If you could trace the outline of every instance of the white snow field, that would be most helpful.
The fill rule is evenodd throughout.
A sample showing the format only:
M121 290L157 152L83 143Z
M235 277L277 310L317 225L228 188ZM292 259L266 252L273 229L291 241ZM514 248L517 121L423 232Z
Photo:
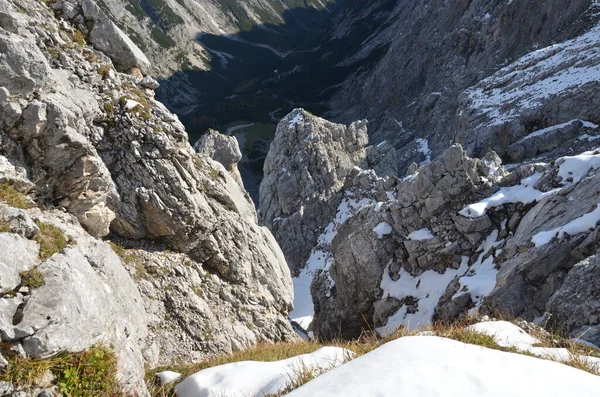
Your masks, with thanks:
M324 374L287 395L291 397L363 397L367 396L388 397L591 397L600 395L600 377L559 363L518 354L498 351L434 336L412 336L392 341L369 353Z
M189 377L176 387L177 397L259 397L280 392L300 373L308 370L317 375L336 367L340 365L353 356L351 351L337 347L324 347L310 354L306 354L275 362L259 362L247 361L228 364L206 369Z

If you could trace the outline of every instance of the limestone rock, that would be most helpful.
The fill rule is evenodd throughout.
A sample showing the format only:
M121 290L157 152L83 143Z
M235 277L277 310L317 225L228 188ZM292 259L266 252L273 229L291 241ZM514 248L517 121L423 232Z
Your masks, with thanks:
M575 265L566 277L563 283L547 302L547 309L552 315L550 321L558 327L562 328L573 337L585 340L597 345L600 343L600 334L597 329L600 322L600 303L598 299L600 292L600 264L598 256L591 256Z
M281 246L292 272L296 272L304 266L312 248L323 229L335 215L338 206L342 201L344 185L355 176L354 171L355 167L366 169L379 164L388 164L382 167L394 175L394 166L389 165L389 159L395 155L390 147L368 150L367 121L360 121L347 126L332 123L316 117L301 109L296 109L280 121L264 165L265 176L260 186L260 214L261 222L268 226Z
M40 89L47 80L50 68L44 56L33 40L14 34L0 31L0 86L6 87L11 94L27 94Z
M239 147L237 140L234 136L228 136L220 134L219 132L211 129L207 133L203 135L201 139L195 143L194 148L198 153L203 154L222 164L225 168L243 188L243 184L241 176L237 166L242 158L242 154Z
M3 254L0 260L0 292L10 291L19 285L20 281L19 273L30 269L39 262L38 255L39 248L38 244L18 235L10 233L0 233L0 244L3 248Z
M109 56L120 71L128 72L132 68L136 67L142 70L142 72L148 72L150 67L150 63L145 55L138 47L120 28L116 26L100 8L92 0L82 0L81 5L85 18L92 21L92 27L89 34L89 39L95 48Z

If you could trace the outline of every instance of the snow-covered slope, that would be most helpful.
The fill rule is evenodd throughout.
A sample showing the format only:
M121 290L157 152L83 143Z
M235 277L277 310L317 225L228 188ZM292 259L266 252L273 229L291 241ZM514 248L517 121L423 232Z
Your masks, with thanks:
M554 362L511 353L503 352L432 336L416 336L403 338L388 343L377 349L321 376L289 394L288 397L362 397L367 396L390 397L406 396L415 397L524 397L541 396L550 397L597 396L600 389L600 377Z
M600 25L596 25L589 31L573 39L529 53L466 91L461 97L461 107L458 112L459 127L456 140L464 144L471 154L479 155L491 148L502 156L506 152L517 160L518 155L524 151L510 145L514 144L525 145L525 141L543 135L549 139L553 130L560 129L573 122L575 118L582 120L581 128L597 129L598 114L597 109L600 102L598 91L600 84Z
M189 377L176 388L178 397L213 397L217 396L230 397L261 397L278 393L300 376L309 373L319 375L336 367L353 357L353 352L337 347L324 347L310 354L306 354L275 362L259 362L247 361L228 364L207 369Z

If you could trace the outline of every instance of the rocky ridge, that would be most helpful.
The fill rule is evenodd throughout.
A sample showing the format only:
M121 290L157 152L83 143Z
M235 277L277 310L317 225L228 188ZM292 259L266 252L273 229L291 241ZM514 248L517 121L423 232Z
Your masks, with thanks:
M184 127L153 95L158 83L148 75L147 58L93 1L43 3L26 0L13 0L0 3L0 130L0 180L3 188L39 207L20 210L21 201L2 207L2 215L8 225L0 234L3 248L13 253L2 263L0 325L2 344L17 354L37 358L63 351L83 351L96 344L113 345L119 358L119 378L125 390L145 396L144 367L196 361L209 354L226 353L263 341L289 340L295 337L286 317L292 305L292 284L284 257L269 230L258 226L255 209L234 171L236 158L227 163L220 149L201 155L190 146ZM47 258L37 242L41 223L55 225L54 234L66 240ZM46 282L37 288L26 288L22 272L35 269ZM38 390L24 390L27 395L37 396ZM14 257L26 259L16 267ZM240 152L238 147L229 145L228 150ZM111 245L101 239L110 235Z
M375 328L382 336L402 326L416 328L425 326L436 320L452 320L461 316L498 312L539 322L550 328L567 326L569 332L579 337L583 330L591 330L581 337L597 344L597 308L577 305L578 288L587 296L598 292L594 280L583 281L586 266L593 268L597 241L598 171L600 155L597 151L585 152L581 155L559 158L552 162L503 167L499 156L492 151L481 159L471 158L460 145L454 145L429 164L419 167L413 165L410 175L401 179L372 177L362 189L355 188L348 178L332 182L345 184L337 193L343 197L345 188L358 205L341 217L340 207L328 226L309 230L318 237L297 241L306 235L290 227L275 229L285 253L286 232L296 237L295 245L303 244L325 261L315 261L312 255L300 269L294 281L295 286L310 284L314 312L291 313L302 317L296 320L323 339L359 337L365 329ZM319 141L320 135L308 136L302 128L288 126L294 115L303 114L303 125L317 125L340 128L299 111L283 119L271 151L279 151L278 138L306 148ZM285 158L274 171L268 166L261 190L271 192L272 184L290 183L295 179L279 170L297 166L295 157L283 153L301 153L297 145L280 152L270 153L271 158ZM344 154L329 151L327 161L334 163ZM309 165L304 180L319 180L319 174L312 176ZM304 165L319 159L302 156ZM298 197L278 197L281 204ZM585 141L580 150L587 148ZM270 213L261 211L262 217Z
M560 44L555 48L550 45L575 38L585 48L585 33L598 22L598 3L592 0L547 2L543 4L498 0L481 0L450 5L441 0L426 4L392 1L385 12L381 12L382 2L347 3L338 17L333 19L327 41L334 43L352 36L354 30L377 19L377 29L365 39L360 36L361 45L347 52L340 66L377 56L371 67L360 68L344 81L331 100L329 118L345 123L364 118L371 120L370 136L374 144L387 140L398 150L399 167L403 173L412 162L422 163L428 157L420 148L419 140L427 140L434 157L438 157L453 142L461 143L470 150L471 144L481 145L477 155L481 156L498 145L486 145L489 140L502 141L502 122L492 132L482 119L494 109L513 114L515 121L507 120L507 130L515 138L533 131L576 119L582 107L594 111L593 88L589 83L579 95L566 94L574 101L573 106L559 106L561 96L543 99L549 103L544 110L524 111L511 95L529 95L529 90L519 91L524 83L542 85L546 82L552 85L550 75L567 76L566 69L575 63L592 71L596 56L578 58L579 51L572 47L573 55L555 64L549 64L551 59L557 60L571 50L563 51ZM509 70L499 71L532 51L550 47L528 57L528 63L516 64ZM562 89L581 85L574 74L569 85L553 84ZM503 99L492 96L497 92L507 92ZM594 52L592 43L588 42L587 54ZM497 153L508 161L503 149ZM499 101L485 102L485 96Z

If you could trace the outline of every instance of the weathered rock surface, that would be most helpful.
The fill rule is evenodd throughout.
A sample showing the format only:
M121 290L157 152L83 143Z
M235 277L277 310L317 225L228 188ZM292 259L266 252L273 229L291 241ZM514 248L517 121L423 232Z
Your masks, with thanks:
M113 23L100 7L91 0L81 0L81 6L85 19L91 21L92 27L88 34L89 39L92 45L98 50L109 56L118 70L126 72L135 67L139 68L142 72L148 72L150 67L150 63L145 55L131 39L118 27Z
M227 353L259 343L295 339L295 335L286 317L292 306L292 283L284 256L269 230L258 226L256 211L245 190L232 175L239 148L228 141L229 158L217 156L223 151L210 153L226 165L195 152L179 119L153 98L156 81L140 72L147 71L137 54L117 45L125 39L91 2L55 2L51 9L44 3L28 0L11 0L0 4L0 35L22 47L7 46L0 59L1 76L11 82L0 90L0 183L14 188L39 207L23 210L4 205L0 207L0 247L6 254L0 262L0 335L3 342L31 357L43 357L62 351L82 351L95 344L112 345L119 358L119 378L125 390L147 396L143 367L197 361L210 354ZM52 224L63 230L68 246L42 262L38 256L39 221ZM45 283L34 290L22 285L19 273L33 268L42 273ZM28 61L33 62L41 56L45 69L41 72L26 62L16 68L28 47L35 53ZM104 54L94 36L94 29L104 26L97 36L110 46ZM117 57L120 71L134 67L129 75L117 72L111 59ZM94 48L81 41L76 29L84 32ZM109 234L123 247L99 240Z
M574 50L573 57L566 58L546 69L553 54L553 59L566 54L558 44L583 34L598 22L598 4L590 0L561 0L540 4L529 2L508 2L501 0L481 0L452 4L439 0L427 4L392 1L347 2L334 16L329 34L331 46L323 49L335 64L344 66L361 65L356 72L343 82L330 102L332 119L345 123L364 118L369 119L371 140L375 144L387 140L396 147L401 175L412 162L421 163L427 159L416 139L427 140L434 159L454 142L462 143L471 155L471 143L478 146L477 156L493 149L503 156L500 126L494 129L499 135L490 146L487 139L479 143L479 136L487 135L491 130L481 116L488 115L495 119L494 110L501 112L514 111L515 129L507 128L511 143L530 132L578 118L587 119L585 108L593 112L595 100L594 83L583 85L581 69L595 66L594 43L589 41L582 51ZM570 97L550 94L533 100L549 103L543 110L517 106L516 97L527 95L527 87L533 80L522 79L525 69L534 72L538 81L558 88L561 84L552 84L553 75L571 76L582 91L571 90ZM515 95L493 103L472 104L471 99L490 97L510 91ZM543 48L537 61L528 55L529 62L516 68L508 65L534 50ZM335 52L338 45L344 46L343 51ZM465 140L454 140L456 133ZM484 80L498 72L497 77ZM369 35L361 33L369 28ZM586 54L580 59L576 53Z
M144 362L142 356L142 347L147 333L146 318L140 294L133 281L123 267L119 258L107 244L94 238L84 231L73 216L59 211L41 211L37 209L21 211L21 216L32 217L35 221L57 226L70 242L65 249L44 260L39 258L40 248L39 244L13 233L0 233L2 251L20 250L17 257L9 255L3 259L3 282L8 276L15 280L11 284L3 284L0 301L0 336L4 344L8 343L33 358L44 358L63 351L77 352L85 350L96 344L112 345L119 358L118 379L124 386L124 390L145 395L146 389L144 382ZM42 275L41 286L29 287L21 284L20 271L34 269ZM19 210L5 206L1 209L3 218ZM10 290L12 294L3 294ZM29 235L32 240L36 235Z
M214 130L210 130L203 135L201 139L194 144L194 148L197 152L205 155L222 164L225 168L238 183L243 188L242 178L238 169L238 163L242 160L242 155L236 138L232 136L223 135Z
M319 236L334 217L344 195L343 187L356 176L356 167L366 169L380 166L388 174L394 174L395 166L388 160L394 156L393 148L388 146L377 149L368 148L367 121L356 122L348 126L331 123L323 119L316 117L301 109L296 109L280 121L264 167L265 177L260 186L260 214L261 222L268 226L281 246L292 272L296 272L304 266Z
M416 169L411 175L400 180L388 179L389 187L375 176L359 182L368 172L357 170L348 173L338 193L349 208L346 197L361 203L353 211L336 209L336 216L329 218L326 229L308 229L314 237L294 223L286 224L281 222L276 234L286 245L286 236L296 236L295 246L302 244L312 252L307 272L303 270L297 277L315 276L311 288L314 306L313 332L321 338L357 338L364 330L374 328L383 335L401 326L414 328L425 326L436 320L451 320L464 315L497 311L532 321L553 310L551 298L561 287L576 263L596 253L597 223L593 219L598 203L598 152L588 152L580 156L561 158L551 164L534 164L504 169L497 153L491 152L481 160L470 158L460 145L454 145L431 163ZM305 164L311 164L310 155L318 159L323 153L297 150L304 145L310 148L312 137L296 140L291 129L285 136L292 145L282 152L274 142L272 158L300 153ZM265 181L277 180L280 185L298 181L293 171L285 178L290 162L268 165ZM278 189L275 202L287 204L275 207L279 216L283 208L308 207L298 199L298 189ZM595 330L598 322L595 314L581 314L570 319L569 333L584 326ZM316 177L307 172L306 183L302 184L307 198ZM312 202L316 211L331 211L326 200ZM553 230L557 236L541 244L539 238ZM583 291L594 291L595 281L590 281ZM579 225L579 219L587 219L583 229L568 225ZM296 111L293 115L298 121L303 115ZM283 120L291 128L291 116ZM581 127L582 122L572 122L573 127ZM549 327L560 327L554 321Z
M564 330L575 337L586 340L598 346L600 342L600 302L598 298L600 294L600 279L599 274L600 268L599 259L597 255L585 259L574 266L568 274L560 288L552 295L547 304L547 311L553 315L550 321L558 327L564 327Z
M578 151L583 151L586 140L576 139L588 132L597 130L598 116L598 79L597 72L600 56L598 45L600 27L596 26L587 32L571 40L530 53L477 84L462 95L458 116L458 126L455 139L465 145L469 154L479 156L492 149L502 156L508 155L513 161L522 161L527 158L531 159L559 147L567 154L567 146L579 146Z

